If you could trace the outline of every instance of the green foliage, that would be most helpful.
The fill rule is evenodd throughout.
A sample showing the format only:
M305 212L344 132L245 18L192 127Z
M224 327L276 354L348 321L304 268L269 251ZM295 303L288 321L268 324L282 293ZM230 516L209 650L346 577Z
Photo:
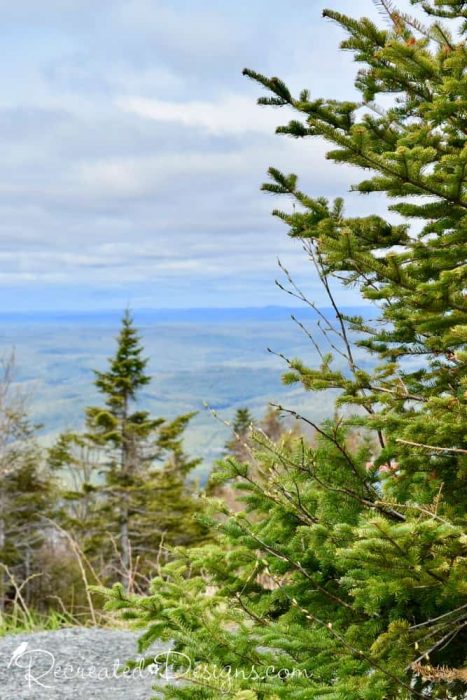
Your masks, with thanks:
M255 420L248 408L242 407L236 411L231 427L231 435L225 444L225 450L227 454L231 454L242 460L248 460L250 451L249 440L250 429L255 422Z
M394 202L388 209L404 218L402 225L376 216L346 218L340 198L332 204L322 198L312 199L299 190L296 176L269 169L272 182L264 186L265 191L290 196L299 207L294 213L274 212L290 226L290 235L306 241L322 279L335 274L348 286L358 286L363 297L376 303L383 324L367 328L361 319L337 318L337 330L345 346L350 375L332 369L329 355L318 370L306 368L299 362L292 362L285 381L301 381L308 390L342 389L339 403L356 404L373 413L366 424L385 433L385 442L380 461L398 460L400 475L395 492L402 495L417 480L418 497L430 501L443 483L444 497L458 505L458 469L465 471L465 460L451 448L461 447L464 438L466 377L465 362L466 313L465 304L467 207L465 173L467 162L466 81L467 52L463 41L456 43L440 24L425 29L387 2L381 4L391 27L382 31L367 19L356 21L331 10L323 13L343 27L348 34L341 47L354 53L356 61L365 65L358 73L356 84L363 96L359 103L311 100L306 91L297 99L286 95L275 80L245 71L304 116L299 130L295 121L277 131L296 137L320 136L338 148L327 152L328 159L372 171L375 175L356 184L353 189L362 193L385 192ZM374 373L359 367L347 345L350 330L361 334L358 345L379 356L385 364ZM427 453L396 442L406 440L435 446L427 465ZM373 103L380 95L395 95L392 105L383 110ZM463 15L458 3L435 3L439 10L449 5L452 16Z
M323 13L346 31L342 45L363 65L355 82L363 98L355 103L311 98L305 90L296 99L281 80L245 72L273 95L260 99L260 104L293 107L301 117L277 131L296 138L321 137L333 144L327 158L371 172L353 188L363 194L382 192L391 198L390 216L346 217L342 200L313 199L299 190L297 177L271 169L266 191L293 199L294 212L275 211L310 255L334 311L333 318L316 309L333 352L345 365L323 352L320 368L310 368L298 360L290 360L285 382L301 382L307 391L338 390L335 419L321 426L303 418L316 431L313 447L302 438L273 442L261 430L252 432L253 460L227 457L214 479L237 482L243 510L234 512L214 498L209 518L218 540L204 547L177 550L178 556L154 579L149 596L129 596L118 586L108 593L108 606L146 629L140 645L147 651L157 639L174 640L174 667L189 684L164 689L165 698L219 698L366 700L463 697L467 639L465 534L466 468L465 275L467 212L466 186L466 51L464 42L452 38L465 15L464 2L421 2L426 14L452 19L453 31L438 22L427 27L398 11L389 0L379 0L387 28L330 11ZM362 297L374 303L378 322L343 316L333 299L333 278L360 290ZM363 348L381 361L374 371L360 361ZM286 272L293 296L304 297ZM384 110L374 103L382 95L389 104Z
M153 417L146 411L136 406L140 390L151 381L145 370L148 361L142 357L143 350L130 314L125 312L115 354L109 361L109 369L104 372L96 372L96 386L105 398L105 405L87 408L85 430L82 434L70 433L61 435L49 453L49 464L56 469L66 470L69 476L70 488L64 491L64 506L61 513L63 526L73 534L103 580L120 579L126 587L143 589L149 572L154 570L158 561L166 559L169 547L203 539L205 529L193 519L203 506L187 476L200 461L188 457L183 450L183 433L193 414L181 415L171 421Z
M81 622L68 613L62 613L55 611L49 613L45 615L34 612L25 612L21 606L17 605L6 614L0 614L0 637L15 634L21 634L42 631L55 631L64 627L77 626L82 626Z
M0 383L0 612L18 604L18 585L42 574L38 562L41 550L46 538L47 523L46 518L52 514L56 492L55 485L49 473L43 468L41 451L36 440L36 427L30 423L27 411L27 397L16 390L14 378L14 357L3 362ZM30 586L23 591L23 600L27 603L30 599Z

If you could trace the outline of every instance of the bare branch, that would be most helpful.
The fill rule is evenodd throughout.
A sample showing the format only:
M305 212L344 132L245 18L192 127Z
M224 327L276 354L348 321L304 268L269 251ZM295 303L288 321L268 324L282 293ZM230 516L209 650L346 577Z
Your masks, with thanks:
M395 442L424 449L431 451L440 452L450 452L462 454L467 454L467 450L460 448L435 446L402 439L398 438Z

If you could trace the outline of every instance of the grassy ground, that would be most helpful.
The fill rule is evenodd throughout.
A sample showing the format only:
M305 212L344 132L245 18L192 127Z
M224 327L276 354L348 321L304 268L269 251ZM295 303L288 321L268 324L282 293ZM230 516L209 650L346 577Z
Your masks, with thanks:
M26 613L19 605L6 613L0 613L0 638L8 635L44 631L53 631L67 627L95 627L104 628L121 629L125 627L120 619L114 619L109 613L103 613L96 616L92 619L89 614L78 616L59 611L53 611L46 614L28 610Z
M70 615L55 611L47 614L42 614L28 611L27 613L18 607L7 613L0 613L0 637L7 635L46 630L50 631L59 629L68 626L82 626L83 622Z

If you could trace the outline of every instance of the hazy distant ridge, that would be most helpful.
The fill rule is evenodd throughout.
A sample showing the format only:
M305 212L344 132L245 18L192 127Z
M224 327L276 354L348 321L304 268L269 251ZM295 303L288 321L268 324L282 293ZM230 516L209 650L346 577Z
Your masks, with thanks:
M272 306L260 307L216 308L160 309L136 309L132 311L138 324L143 324L153 322L204 322L210 323L244 321L277 321L289 319L291 315L314 317L315 313L312 309L303 305L299 307ZM33 322L42 324L55 323L78 323L84 321L88 323L117 323L121 317L123 310L111 310L55 312L38 311L16 313L0 312L0 323L12 323L16 324ZM359 307L343 307L341 311L349 315L361 315L366 316L372 311L372 307L363 306ZM322 307L322 311L331 315L335 315L333 309Z

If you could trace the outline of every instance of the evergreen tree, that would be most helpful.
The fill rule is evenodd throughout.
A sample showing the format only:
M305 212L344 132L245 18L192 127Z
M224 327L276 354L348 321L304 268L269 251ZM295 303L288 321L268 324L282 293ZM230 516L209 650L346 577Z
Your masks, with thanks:
M74 532L97 567L110 581L118 576L126 588L135 586L135 572L143 581L161 555L160 548L198 540L203 537L203 528L192 519L201 506L187 477L200 460L188 458L183 451L182 438L185 428L194 414L185 414L172 421L152 417L147 410L142 410L136 405L142 388L149 384L151 378L146 373L147 359L143 358L143 348L130 314L126 312L123 318L115 355L109 359L109 370L96 372L96 386L105 399L104 405L89 407L86 411L86 422L84 434L63 434L50 452L50 462L57 468L65 468L75 481L73 487L66 490L63 524Z
M250 431L255 422L255 420L250 411L247 407L242 407L237 409L232 424L231 431L231 435L225 445L227 453L235 455L240 459L247 460L249 456L249 447L248 440Z
M253 424L254 424L255 420L250 411L246 406L241 408L237 409L232 425L232 431L234 435L247 435Z
M272 406L269 406L260 421L256 421L248 408L244 407L237 409L231 427L231 435L225 446L227 454L231 455L242 461L246 461L251 460L251 446L250 435L255 426L269 438L277 442L287 433L296 434L297 430L296 423L291 430L285 422L278 409Z
M30 603L31 588L29 581L41 574L36 557L47 536L47 527L43 516L50 516L53 507L54 485L50 475L44 470L42 456L36 439L35 428L28 417L26 396L16 389L14 378L14 356L3 362L0 384L0 612L8 611L8 604ZM18 591L22 588L23 594L18 599Z
M127 597L117 585L109 595L109 606L148 626L140 645L147 649L155 639L174 640L174 649L187 656L171 657L180 674L194 683L164 689L165 698L219 698L225 690L237 700L295 699L366 700L465 697L467 632L465 532L466 479L466 310L465 306L467 117L466 48L455 32L465 32L466 4L457 0L420 3L428 26L396 9L389 0L378 0L387 25L384 29L365 18L356 20L331 10L324 13L347 32L342 45L363 65L355 80L362 97L357 103L311 98L306 90L295 98L281 80L244 71L273 93L259 103L294 108L301 118L277 130L296 138L321 137L333 145L327 158L373 173L353 187L360 193L384 192L395 202L389 208L404 221L396 224L391 216L346 217L342 201L311 197L299 190L296 177L271 168L267 191L291 197L298 207L291 213L276 211L306 248L335 312L325 318L332 346L346 360L347 370L336 367L330 354L322 353L322 366L313 369L298 360L290 360L285 382L301 382L308 391L339 390L335 419L320 426L290 410L314 428L319 437L313 448L300 439L291 444L275 444L259 432L254 433L256 465L229 458L218 471L218 479L240 479L245 511L211 519L220 536L215 544L183 552L154 581L150 598ZM335 280L359 289L362 297L374 303L377 323L346 317L334 301L333 286ZM361 366L351 340L357 333L359 345L380 361L375 369ZM354 440L356 430L369 439ZM264 585L264 573L274 585Z
M141 388L149 384L150 378L145 372L148 360L142 358L143 349L140 344L138 335L128 311L126 311L122 320L122 325L117 341L117 350L114 357L109 360L109 369L105 372L95 372L96 378L95 385L105 398L105 407L89 407L86 412L87 437L97 445L104 447L106 463L106 485L109 489L105 504L109 518L115 518L118 523L118 550L124 585L128 586L128 577L131 567L131 546L129 530L131 491L139 488L138 479L144 466L154 458L154 447L147 441L163 421L151 419L147 411L133 410L133 405Z

